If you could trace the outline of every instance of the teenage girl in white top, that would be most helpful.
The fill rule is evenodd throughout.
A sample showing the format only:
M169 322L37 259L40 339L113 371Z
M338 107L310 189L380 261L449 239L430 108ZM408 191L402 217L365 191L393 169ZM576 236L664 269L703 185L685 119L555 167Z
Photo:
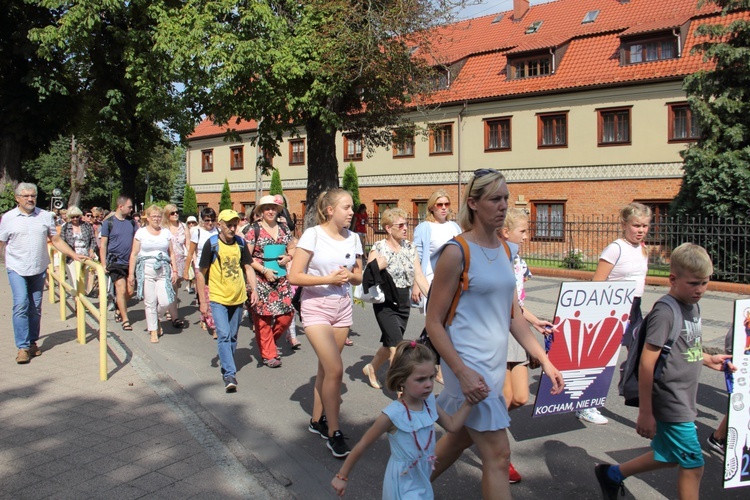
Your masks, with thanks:
M306 335L319 360L314 392L314 400L312 416L308 430L328 440L327 446L337 458L345 457L350 452L339 426L339 415L343 369L341 353L352 322L352 301L350 295L350 286L362 283L361 257L363 253L360 237L348 229L353 215L351 195L343 189L335 188L321 194L316 204L318 225L307 229L299 240L288 278L291 284L303 287L300 310Z
M626 206L620 210L620 219L623 230L622 237L613 242L604 249L600 258L592 281L607 281L628 280L636 282L633 304L631 308L628 327L623 338L623 345L629 348L632 337L632 330L642 321L641 300L645 287L645 281L648 270L648 251L645 245L645 240L651 221L652 213L650 208L640 203L635 202ZM605 424L609 421L595 408L576 411L576 416L582 420L597 424Z

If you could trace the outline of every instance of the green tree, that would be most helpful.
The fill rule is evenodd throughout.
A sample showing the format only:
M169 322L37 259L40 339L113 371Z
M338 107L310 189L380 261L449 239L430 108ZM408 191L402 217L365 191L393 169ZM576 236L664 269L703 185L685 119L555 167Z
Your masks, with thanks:
M183 206L182 210L185 217L191 216L198 216L198 210L196 194L194 189L188 184L185 188L183 200Z
M750 220L750 199L747 195L747 188L750 183L750 22L746 19L738 19L725 24L704 25L698 26L698 33L708 37L708 41L695 47L706 59L715 63L714 69L699 71L687 77L684 86L693 115L699 125L702 135L698 142L690 146L681 153L684 159L684 177L680 191L671 208L671 212L679 215L700 216L711 215L743 221ZM750 8L750 0L713 0L726 14L733 10Z
M353 210L356 212L359 207L360 203L358 179L357 172L353 162L350 162L344 172L342 182L342 187L347 190L352 194L353 202Z
M121 188L117 187L112 190L110 198L110 210L113 211L117 209L117 199L120 195L120 189Z
M277 169L273 169L271 177L271 181L269 190L269 194L274 195L283 195L283 191L282 184L279 172Z
M226 178L221 192L220 205L220 210L233 209L233 203L231 197L231 193L229 185Z
M65 70L65 58L59 54L52 54L48 57L40 57L38 53L39 44L28 39L29 31L55 23L58 12L25 0L9 0L3 2L0 25L0 193L9 185L13 188L22 180L22 162L36 156L47 147L48 143L66 130L74 118L72 111L78 108L78 102L75 95L76 80ZM53 80L55 85L46 85Z
M149 206L154 203L155 200L152 191L151 185L149 185L146 191L143 199L144 207L144 208Z
M184 92L191 102L203 104L198 110L232 129L231 117L259 120L257 141L262 150L279 154L278 144L283 136L304 127L307 139L308 184L306 198L311 205L323 190L339 185L335 140L338 130L359 136L368 151L391 145L393 128L402 124L405 112L418 105L419 96L426 96L430 89L425 85L437 71L444 73L449 69L430 66L430 29L453 19L453 8L467 2L448 0L388 0L376 2L353 2L349 0L311 0L304 2L261 0L240 4L215 0L186 0L179 4L180 14L166 13L160 17L154 49L169 55L173 71L184 85ZM266 171L270 168L263 154L259 160ZM314 211L310 210L305 222L311 223Z
M179 96L174 87L167 52L152 50L158 16L171 11L175 3L166 1L134 0L127 2L103 2L96 0L27 0L33 4L46 8L56 16L43 26L29 30L29 40L39 45L38 55L50 61L62 60L66 63L64 69L41 81L44 92L56 88L66 79L79 83L71 92L80 105L69 107L69 113L73 115L76 135L88 135L95 149L107 152L119 169L119 176L124 193L135 196L139 171L147 166L154 148L166 141L158 124L168 128L185 131L192 127L194 117L183 112Z
M181 212L183 211L183 204L185 189L187 182L186 176L185 149L181 146L176 147L176 153L179 157L178 170L173 183L172 194L170 198L171 203L178 207Z

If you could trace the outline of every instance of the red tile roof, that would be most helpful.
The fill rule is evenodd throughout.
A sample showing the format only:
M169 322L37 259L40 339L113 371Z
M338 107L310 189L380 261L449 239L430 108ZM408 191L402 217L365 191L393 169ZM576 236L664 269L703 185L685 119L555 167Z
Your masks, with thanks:
M510 97L528 94L639 82L682 78L702 68L710 67L710 63L703 62L701 55L691 54L691 47L700 42L695 35L696 27L704 23L727 23L739 18L750 19L748 11L731 13L722 19L718 6L708 3L700 7L697 0L631 0L627 4L616 0L559 0L553 2L531 6L526 14L516 23L512 11L506 11L499 22L493 23L498 14L466 20L437 29L428 55L419 49L414 54L445 65L464 61L463 66L449 89L437 92L430 97L430 103L449 103L474 100ZM691 20L680 58L620 66L619 56L622 37L661 31L671 31L686 25ZM556 49L565 55L556 62L555 74L530 78L508 80L507 75L507 57L535 51L546 52ZM222 135L225 128L204 120L188 138ZM587 12L600 10L595 22L581 24ZM535 21L544 21L536 33L523 33ZM240 131L255 129L255 121L234 126Z
M187 138L192 139L215 137L224 135L230 130L239 133L249 132L257 130L257 122L254 120L247 121L233 117L228 124L220 125L216 124L209 118L204 118Z

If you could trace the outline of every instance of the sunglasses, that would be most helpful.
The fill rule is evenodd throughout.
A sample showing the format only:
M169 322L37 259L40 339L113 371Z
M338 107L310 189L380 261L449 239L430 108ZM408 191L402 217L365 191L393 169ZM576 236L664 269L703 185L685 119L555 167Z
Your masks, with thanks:
M217 220L214 218L204 218L203 221L206 222L214 222Z
M402 228L408 227L409 224L405 222L403 223L397 224L393 224L392 227L397 227L395 228L404 229Z
M170 212L169 214L170 216L174 215L178 215L180 213L176 211L173 212Z
M451 205L450 201L445 203L435 203L435 205L434 206L438 208L449 208Z
M92 214L91 213L87 213L86 215L85 213L85 217L92 217Z

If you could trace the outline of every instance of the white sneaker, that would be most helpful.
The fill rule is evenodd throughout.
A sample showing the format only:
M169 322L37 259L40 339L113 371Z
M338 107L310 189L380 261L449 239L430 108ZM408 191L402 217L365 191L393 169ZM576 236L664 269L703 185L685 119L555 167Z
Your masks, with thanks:
M590 408L588 409L576 411L576 417L580 420L599 425L603 425L608 423L608 419L602 415L596 408Z

